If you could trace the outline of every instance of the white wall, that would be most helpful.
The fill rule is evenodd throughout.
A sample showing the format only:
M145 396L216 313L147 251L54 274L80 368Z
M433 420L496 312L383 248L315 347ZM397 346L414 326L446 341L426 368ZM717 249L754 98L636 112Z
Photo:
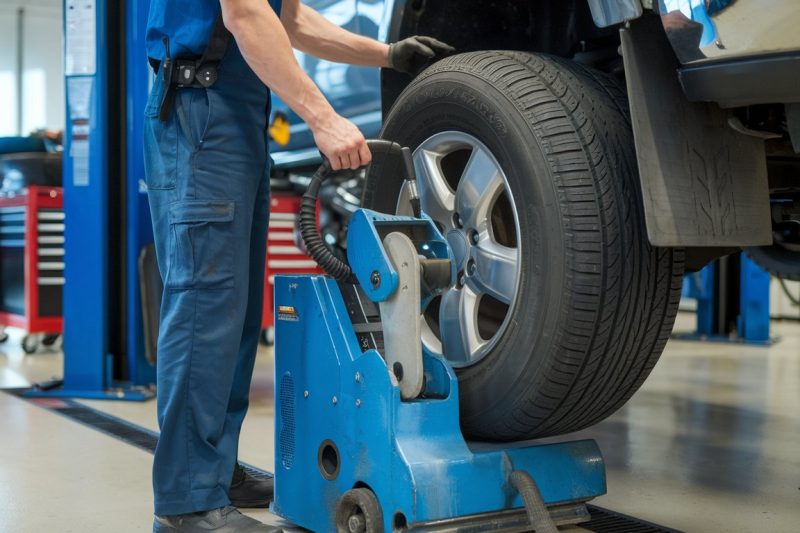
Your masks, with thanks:
M63 129L65 122L63 67L63 41L62 0L0 0L0 136L17 134L16 110L17 95L16 65L17 49L17 12L20 7L24 9L22 134L27 134L37 128Z

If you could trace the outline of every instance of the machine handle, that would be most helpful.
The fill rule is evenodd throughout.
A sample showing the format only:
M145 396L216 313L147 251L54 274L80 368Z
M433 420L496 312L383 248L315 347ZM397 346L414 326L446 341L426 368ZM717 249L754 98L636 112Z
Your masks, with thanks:
M383 139L368 139L366 143L373 157L377 154L386 157L399 157L402 159L404 175L407 181L414 181L416 177L411 150L407 147L403 147L399 144L395 142ZM333 171L329 160L323 155L323 163L315 174L322 173L322 180L328 179L341 171Z
M358 283L356 278L348 264L337 257L327 248L322 237L319 232L316 221L316 204L320 187L327 180L336 175L339 171L333 170L328 159L323 156L323 163L314 174L302 199L299 217L299 223L301 235L309 254L326 273L339 281L354 284ZM379 139L367 140L367 145L373 155L381 155L385 157L401 157L405 176L408 186L408 190L415 216L419 218L421 214L420 204L417 192L415 172L410 148L400 146L397 142Z

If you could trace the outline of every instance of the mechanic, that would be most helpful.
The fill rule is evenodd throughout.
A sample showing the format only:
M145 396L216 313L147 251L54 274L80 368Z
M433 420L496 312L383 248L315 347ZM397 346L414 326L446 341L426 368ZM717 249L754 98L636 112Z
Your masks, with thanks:
M265 507L273 496L272 480L255 479L242 469L237 460L239 434L248 406L248 397L260 330L269 202L268 122L271 90L308 124L319 149L335 169L357 169L372 159L363 135L354 124L337 114L295 59L292 47L325 60L413 73L437 56L452 53L452 48L430 37L411 37L389 45L341 29L298 0L240 0L152 0L150 8L146 44L150 62L157 74L146 109L145 140L146 179L159 267L165 286L161 310L158 349L158 419L161 431L155 454L153 473L155 508L153 531L278 531L238 512L235 507Z

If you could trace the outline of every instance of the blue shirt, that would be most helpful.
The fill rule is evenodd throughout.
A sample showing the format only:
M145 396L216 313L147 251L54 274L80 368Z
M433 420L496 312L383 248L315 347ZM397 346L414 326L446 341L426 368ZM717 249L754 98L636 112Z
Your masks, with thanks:
M201 56L207 45L214 24L221 11L220 0L152 0L150 5L146 37L147 56L162 61L166 53L163 42L163 36L168 36L171 57ZM278 15L280 14L281 0L269 0L270 4Z

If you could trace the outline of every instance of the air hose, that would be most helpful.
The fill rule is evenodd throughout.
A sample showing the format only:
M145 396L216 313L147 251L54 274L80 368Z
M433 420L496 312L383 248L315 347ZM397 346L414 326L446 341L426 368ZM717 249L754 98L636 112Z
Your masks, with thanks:
M350 266L333 254L326 245L317 225L316 209L319 190L322 184L336 174L327 159L323 157L323 163L314 174L301 202L299 221L301 235L310 256L326 273L338 281L353 284L358 283ZM409 185L409 191L415 216L420 217L419 199L416 193L415 174L410 150L390 141L384 140L368 140L367 144L373 156L373 166L375 171L381 174L402 171Z
M545 505L540 492L533 478L526 472L519 470L515 470L510 474L509 479L510 483L519 493L523 500L530 524L536 533L559 533Z

